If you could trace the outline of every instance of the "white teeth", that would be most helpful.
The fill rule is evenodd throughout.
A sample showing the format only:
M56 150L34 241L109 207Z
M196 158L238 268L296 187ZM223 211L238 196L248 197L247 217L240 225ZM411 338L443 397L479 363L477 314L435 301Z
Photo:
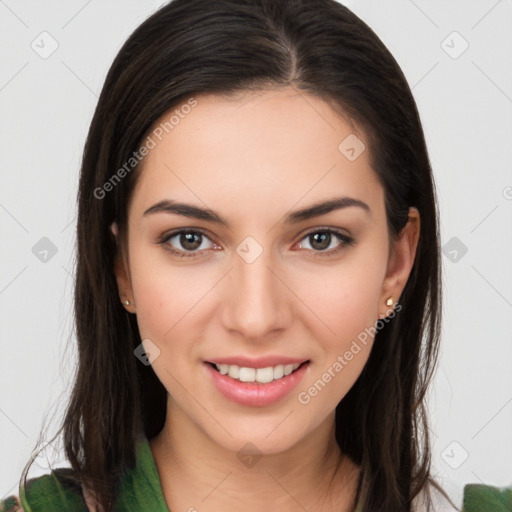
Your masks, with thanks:
M290 374L293 370L294 369L294 365L290 365L285 365L284 368L284 375L286 376Z
M231 378L238 379L239 377L239 372L240 368L238 366L232 365L231 366L227 365L225 365L229 367L228 374Z
M239 379L243 382L254 382L255 380L256 375L256 371L254 368L242 367L239 370Z
M273 368L271 367L268 367L264 368L260 368L256 370L256 381L260 383L267 383L272 381L273 379Z
M240 367L236 365L220 364L215 364L218 371L222 374L241 381L244 382L249 382L268 383L281 378L290 374L301 365L297 363L295 364L283 365L279 365L272 367L258 368Z
M282 378L284 375L284 367L283 365L279 365L275 367L274 366L273 374L273 378L276 379Z

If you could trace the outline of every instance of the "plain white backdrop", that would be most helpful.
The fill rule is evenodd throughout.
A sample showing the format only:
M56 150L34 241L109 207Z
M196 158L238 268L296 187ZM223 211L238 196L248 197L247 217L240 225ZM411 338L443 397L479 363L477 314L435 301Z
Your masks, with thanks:
M420 111L437 186L441 218L444 282L444 323L440 361L430 396L434 473L458 505L464 484L481 482L499 486L512 485L512 30L512 2L491 0L357 0L343 2L372 27L397 59L411 86ZM0 0L0 93L1 147L0 218L1 232L0 279L0 498L18 492L18 478L34 447L46 413L53 434L72 384L75 361L72 315L76 198L79 167L86 134L106 73L123 42L138 25L161 5L161 1L87 1L49 2ZM29 476L46 472L42 462Z

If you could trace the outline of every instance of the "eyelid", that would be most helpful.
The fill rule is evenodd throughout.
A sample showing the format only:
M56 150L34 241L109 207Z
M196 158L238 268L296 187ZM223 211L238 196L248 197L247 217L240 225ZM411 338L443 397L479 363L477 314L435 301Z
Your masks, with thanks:
M324 225L316 226L312 228L308 228L303 234L299 235L299 239L301 240L307 236L315 233L322 232L329 232L334 233L346 238L352 238L350 234L345 230L341 228Z

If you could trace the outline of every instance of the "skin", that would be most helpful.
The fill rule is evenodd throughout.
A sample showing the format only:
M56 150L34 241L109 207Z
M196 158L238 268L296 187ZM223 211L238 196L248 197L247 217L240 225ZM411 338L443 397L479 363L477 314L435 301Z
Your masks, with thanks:
M127 248L119 253L115 270L121 299L132 302L126 309L136 315L142 339L150 339L161 351L151 366L169 393L166 424L160 435L150 441L168 508L174 511L239 511L241 502L245 511L306 509L310 511L350 510L355 494L359 468L338 449L334 436L334 410L357 379L370 355L372 339L308 404L300 404L297 394L308 389L350 346L355 338L389 311L386 298L399 299L414 262L419 233L419 214L411 207L408 223L398 240L391 241L387 230L383 190L370 164L368 149L352 162L338 150L339 143L352 133L367 145L364 133L350 124L322 100L289 87L228 97L197 95L198 104L144 159L140 176L129 206ZM299 386L279 402L265 407L248 407L231 402L217 391L203 367L205 360L233 354L254 356L277 354L310 359L310 366ZM209 208L228 220L230 227L169 213L142 215L150 207L165 198ZM197 257L185 258L174 256L156 241L163 235L177 228L205 230ZM353 205L293 225L284 223L285 214L340 195L364 201L371 211ZM355 240L354 245L344 245L334 234L324 247L341 250L328 256L309 234L328 228L338 229ZM250 235L264 251L249 264L235 250ZM249 468L236 455L247 442L254 444L263 456ZM177 235L166 246L186 252Z

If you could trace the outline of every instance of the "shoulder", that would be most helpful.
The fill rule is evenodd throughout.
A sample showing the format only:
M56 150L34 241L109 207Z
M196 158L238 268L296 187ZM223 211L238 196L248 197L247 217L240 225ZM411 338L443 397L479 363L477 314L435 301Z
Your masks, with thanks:
M467 484L464 488L463 507L462 512L477 512L481 511L492 512L508 512L512 510L512 486L504 488L481 484Z
M438 512L512 512L512 486L504 488L499 488L491 485L479 484L465 484L463 492L463 501L461 509L453 506L442 494L436 487L431 485L429 489L433 508L429 509ZM416 497L413 503L413 508L414 512L426 512L429 510L426 498L428 493L422 491L421 495Z
M6 498L0 501L0 512L22 512L23 510L20 502L18 497L13 495Z
M21 486L19 496L12 496L0 501L0 512L44 512L50 510L71 510L79 512L88 512L80 487L71 480L72 470L69 468L58 468L47 474L27 480L26 484Z

